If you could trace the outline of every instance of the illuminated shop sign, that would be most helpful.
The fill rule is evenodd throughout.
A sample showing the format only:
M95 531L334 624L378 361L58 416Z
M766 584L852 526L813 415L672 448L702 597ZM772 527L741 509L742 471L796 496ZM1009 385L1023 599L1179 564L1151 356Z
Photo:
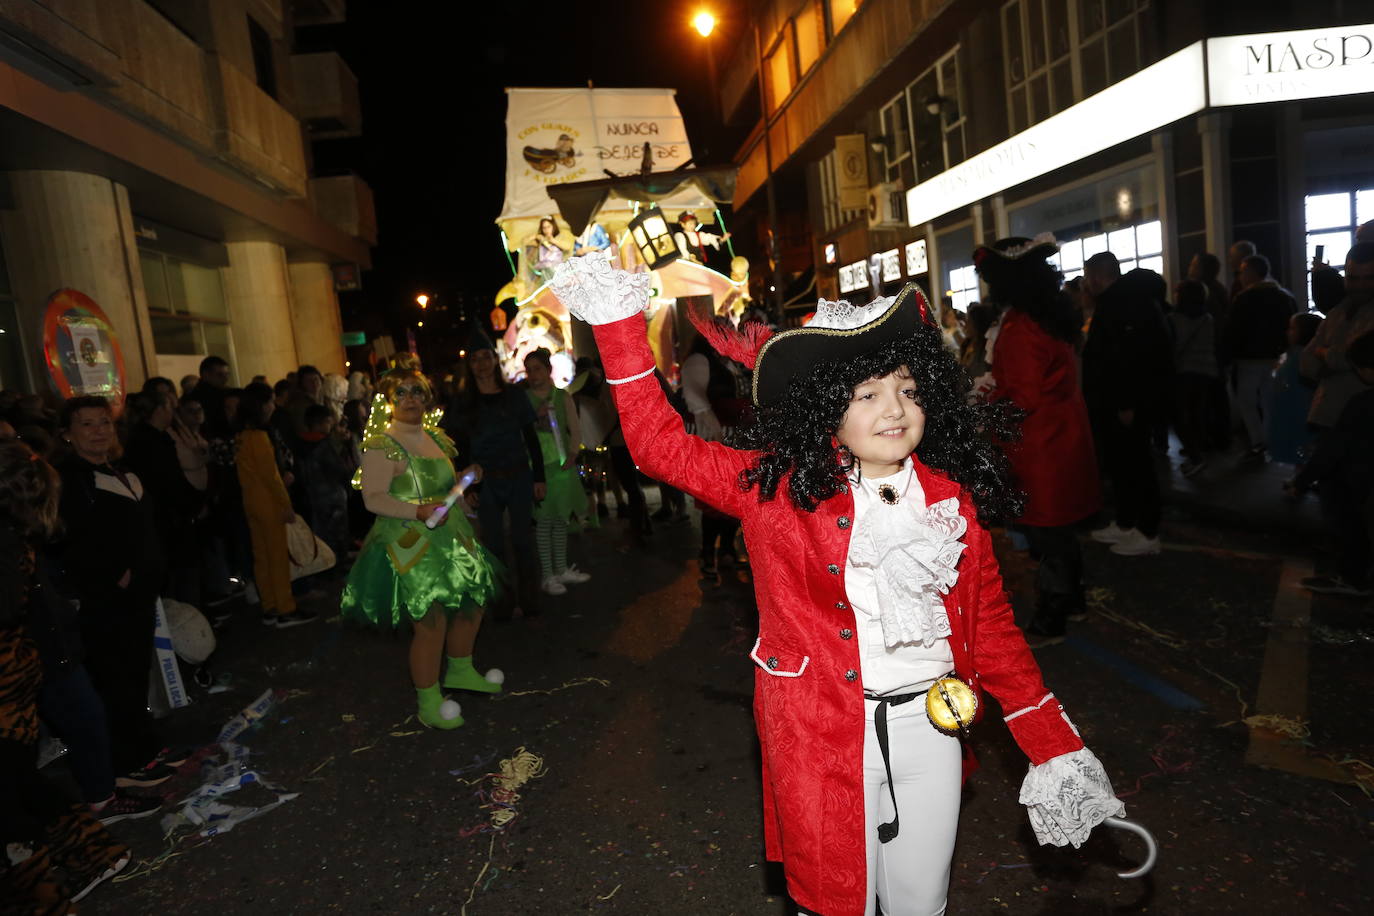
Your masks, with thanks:
M1214 107L1347 95L1374 91L1374 25L1363 25L1209 39L1207 43L1207 72L1210 101Z
M861 261L840 267L838 274L838 285L840 293L848 293L869 287L868 265L866 261Z
M1199 41L907 191L908 225L916 226L1198 112L1210 106L1225 106L1374 92L1374 24L1216 38Z
M925 240L921 239L911 242L905 246L906 273L908 277L914 277L928 272L928 260Z
M899 250L895 248L884 252L879 255L881 266L881 278L883 282L892 282L902 278Z
M913 188L907 192L908 223L915 226L1106 149L1205 108L1203 47L1200 41L1131 76Z

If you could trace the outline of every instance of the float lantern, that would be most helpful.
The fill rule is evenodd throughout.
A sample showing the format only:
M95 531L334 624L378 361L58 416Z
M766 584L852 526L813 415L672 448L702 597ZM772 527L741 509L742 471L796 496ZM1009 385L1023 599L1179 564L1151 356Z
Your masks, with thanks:
M661 210L655 205L641 211L629 224L630 233L643 259L651 270L656 270L679 258L680 254L668 224Z

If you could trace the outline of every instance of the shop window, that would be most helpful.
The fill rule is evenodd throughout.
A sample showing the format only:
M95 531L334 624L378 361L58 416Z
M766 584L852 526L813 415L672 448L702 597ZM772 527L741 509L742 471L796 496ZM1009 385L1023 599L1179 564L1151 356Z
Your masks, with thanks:
M140 249L139 256L156 352L163 355L220 355L228 358L228 316L219 269Z
M818 183L820 188L822 233L830 234L842 226L865 215L866 211L861 209L842 209L839 204L838 184L836 178L836 154L834 149L817 163Z
M831 36L837 35L857 11L863 0L827 0L828 4Z
M1346 255L1353 243L1355 228L1374 219L1374 187L1364 189L1311 195L1305 196L1305 221L1307 260L1309 266L1316 257L1318 246L1323 246L1322 260L1343 274ZM1308 295L1309 307L1314 307L1309 281Z
M1148 269L1164 275L1162 223L1157 219L1075 239L1060 242L1060 251L1049 260L1062 271L1065 281L1082 276L1085 262L1100 252L1109 251L1116 255L1122 274L1137 267Z
M937 236L939 294L943 302L961 311L965 311L969 305L980 300L980 292L978 279L972 260L972 252L975 246L972 226L966 225L961 228L942 233Z
M795 15L794 22L797 49L798 75L805 75L818 60L824 47L825 39L824 18L821 11L819 0L811 0Z
M1012 0L1002 7L1003 46L1005 53L1010 133L1017 133L1140 69L1140 12L1147 4L1146 0Z
M272 40L266 29L249 15L247 22L255 79L259 88L268 95L275 99L277 98L277 79Z
M965 312L970 304L978 302L980 297L978 278L973 265L965 265L946 271L946 300L958 311Z
M963 160L965 155L964 134L965 120L960 89L958 66L959 47L955 47L910 84L904 93L911 132L910 145L914 159L914 182L926 181Z

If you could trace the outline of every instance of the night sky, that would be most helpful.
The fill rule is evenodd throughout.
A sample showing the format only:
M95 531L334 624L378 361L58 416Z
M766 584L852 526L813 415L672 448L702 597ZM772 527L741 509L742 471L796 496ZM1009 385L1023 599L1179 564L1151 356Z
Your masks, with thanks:
M363 110L363 137L315 143L316 175L355 170L375 193L380 237L371 270L363 274L363 293L342 295L345 330L394 331L405 316L414 317L413 295L424 290L450 306L463 302L471 318L486 317L496 291L511 277L495 222L504 192L506 86L635 86L676 88L699 164L728 162L733 149L709 114L704 46L689 22L701 2L625 2L591 5L563 3L476 3L441 0L351 0L347 24L299 29L297 51L337 50L359 78ZM727 14L735 3L714 0L709 6L721 21L715 34L717 66L724 67L742 25ZM425 332L456 332L456 314L430 314Z

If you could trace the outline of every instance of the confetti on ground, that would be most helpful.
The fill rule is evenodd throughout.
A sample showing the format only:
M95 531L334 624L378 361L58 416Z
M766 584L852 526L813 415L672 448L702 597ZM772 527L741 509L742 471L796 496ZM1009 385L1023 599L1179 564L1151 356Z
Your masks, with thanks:
M610 681L600 678L587 676L572 679L557 687L545 689L534 689L508 692L495 696L494 699L500 700L512 697L532 695L548 695L576 687L594 684L605 687L610 687Z
M488 823L472 828L459 829L460 836L466 837L483 832L491 833L487 857L461 908L460 916L466 916L468 904L472 902L479 888L484 892L499 871L492 864L495 840L518 816L517 805L521 797L518 790L532 780L543 777L547 772L542 758L520 746L511 757L501 760L498 772L489 773L475 782L489 784L490 788L479 788L476 794L483 802L482 809L490 811ZM493 876L484 885L483 878L491 871Z

